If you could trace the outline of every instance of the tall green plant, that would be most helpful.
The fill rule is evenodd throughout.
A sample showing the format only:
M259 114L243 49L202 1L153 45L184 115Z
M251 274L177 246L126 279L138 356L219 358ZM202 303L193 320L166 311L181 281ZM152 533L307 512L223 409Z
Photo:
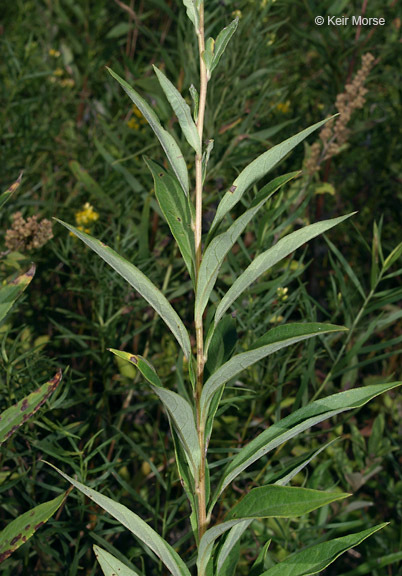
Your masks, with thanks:
M171 331L188 361L188 385L191 393L186 397L166 388L148 358L116 350L111 351L136 366L164 407L169 420L178 470L191 508L191 526L197 549L195 561L198 576L233 574L239 557L238 541L255 518L294 518L350 496L339 492L327 492L287 486L294 476L311 461L311 456L303 462L298 461L288 473L274 484L253 488L231 508L222 494L243 471L274 449L313 426L344 411L359 408L376 396L397 386L400 382L387 383L349 390L312 402L272 425L228 459L225 469L220 472L217 484L211 491L207 452L215 416L227 383L244 370L276 351L318 335L336 333L345 329L336 325L313 323L290 324L272 328L248 349L235 355L233 346L228 346L227 312L250 285L279 262L305 243L346 220L351 214L316 223L289 234L260 254L236 280L214 309L205 312L225 258L249 223L272 195L298 174L292 173L279 177L261 188L247 209L234 222L227 216L249 188L264 178L295 147L327 121L322 121L266 151L240 172L220 202L207 237L202 238L203 185L212 145L204 146L203 135L208 83L238 24L236 19L214 39L204 36L204 2L200 0L183 0L198 40L200 71L199 91L192 88L193 110L161 70L154 70L186 139L195 152L195 186L192 198L187 166L182 152L172 135L164 129L152 107L121 77L109 70L147 120L161 144L171 168L167 170L152 160L146 161L154 180L155 192L162 212L176 241L192 284L194 308L195 353L191 346L189 329L164 295L140 270L102 242L66 223L61 222L127 280L157 312ZM189 576L193 560L184 561L171 545L133 511L60 472L68 481L114 517L160 559L170 573L176 576ZM383 524L358 533L337 538L298 552L264 572L263 562L254 567L253 572L258 576L314 574L322 570L339 556L384 526ZM119 574L132 575L137 572L95 545L95 553L105 575ZM214 512L218 502L228 509L224 521L217 521Z

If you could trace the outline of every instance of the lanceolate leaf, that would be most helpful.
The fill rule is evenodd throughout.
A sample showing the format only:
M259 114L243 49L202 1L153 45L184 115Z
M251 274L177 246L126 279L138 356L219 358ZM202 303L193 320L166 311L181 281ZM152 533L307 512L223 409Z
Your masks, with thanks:
M349 497L350 494L338 492L327 492L297 487L291 487L275 485L268 485L253 489L244 496L241 501L232 508L229 513L228 519L245 518L265 518L269 517L284 518L291 518L300 516L308 513L329 503Z
M243 534L247 529L251 523L252 523L253 519L246 519L232 527L226 537L223 546L221 547L217 561L217 574L221 574L221 571L231 552L238 542Z
M216 39L214 49L214 56L210 70L211 74L218 64L220 59L226 48L230 40L237 28L239 19L237 18L221 31Z
M189 188L188 173L186 163L178 145L175 140L161 125L157 116L148 103L124 80L109 68L107 68L109 72L120 84L131 99L139 109L150 125L159 140L176 175L186 195L188 194Z
M261 338L256 341L251 349L246 352L236 355L223 365L208 379L203 388L201 398L201 415L202 421L206 421L211 400L214 394L227 382L236 375L263 358L277 351L290 345L324 333L334 332L347 329L330 324L310 323L301 323L299 324L289 324L277 327L272 329Z
M189 359L191 352L190 340L186 329L180 318L166 298L146 276L135 266L123 258L112 249L102 242L70 225L60 220L55 219L76 235L95 252L128 282L150 304L166 323L182 348L185 356Z
M180 93L168 78L155 66L153 67L162 88L178 119L182 131L188 142L196 152L197 154L201 154L201 144L197 129L192 117L191 110L190 108Z
M45 503L39 505L27 512L23 514L8 524L6 528L0 533L0 564L13 553L13 552L23 544L56 512L63 502L66 495L63 493L54 499Z
M55 390L59 384L62 378L62 374L60 370L53 378L44 384L38 389L20 401L3 412L0 417L0 446L23 424L37 412Z
M231 520L214 526L206 531L201 540L198 548L197 567L199 576L205 576L207 566L212 554L213 547L217 538L238 524L243 523L243 520Z
M150 384L156 387L163 387L154 367L148 360L143 357L139 355L131 354L127 352L110 348L108 350L117 356L135 365L141 373L146 379Z
M155 191L159 204L173 235L176 240L191 278L194 280L195 276L194 267L195 258L194 235L192 228L192 218L188 199L183 193L176 179L170 175L158 165L149 159L145 159L154 179Z
M223 474L212 503L214 505L219 495L238 475L264 455L313 426L325 420L351 409L359 408L377 396L402 384L402 381L389 383L367 386L338 393L322 399L317 400L305 407L301 408L265 430L247 445L240 450L226 468Z
M267 174L272 169L296 146L300 143L308 136L327 122L330 118L317 123L294 136L275 146L258 157L245 168L234 181L232 186L226 193L219 204L214 220L211 227L211 234L223 218L237 203L241 198L244 193L249 187Z
M197 8L197 4L196 0L183 0L183 3L186 8L188 17L192 22L195 28L197 33L198 33L199 21L199 13Z
M308 576L319 573L338 558L342 554L348 550L358 545L367 538L387 525L387 523L383 523L372 528L350 535L334 539L327 542L321 543L295 553L273 567L262 573L260 576Z
M153 391L160 398L166 409L170 420L182 445L194 477L195 477L200 463L200 451L195 421L193 410L188 402L178 394L164 388L154 368L150 362L141 356L137 355L133 355L126 352L110 349L111 352L135 365L150 384Z
M100 565L105 576L138 576L138 572L137 572L130 568L105 550L94 544L94 552L97 559Z
M12 307L14 303L30 283L36 271L36 266L32 265L27 272L19 275L13 280L8 282L0 287L0 323L4 319Z
M136 514L126 507L94 490L73 479L53 466L59 473L62 476L91 500L97 504L122 524L155 553L174 576L191 576L189 571L183 561L171 546L153 529Z
M241 294L248 287L263 274L284 258L307 242L342 222L354 214L352 213L347 215L336 218L315 223L305 227L290 234L281 239L275 245L258 256L248 267L234 283L222 299L218 306L214 321L216 325L226 311Z
M221 266L225 257L237 240L248 224L268 199L282 186L295 177L299 173L295 172L290 174L276 178L261 190L249 209L232 224L227 231L214 238L207 248L203 256L198 276L195 307L195 318L200 321L217 278Z

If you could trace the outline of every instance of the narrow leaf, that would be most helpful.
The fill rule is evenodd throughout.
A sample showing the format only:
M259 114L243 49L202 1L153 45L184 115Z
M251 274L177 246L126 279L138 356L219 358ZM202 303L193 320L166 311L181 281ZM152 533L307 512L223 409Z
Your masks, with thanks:
M253 519L246 519L232 527L229 532L222 547L221 547L217 561L217 574L221 574L222 568L229 556L231 552L251 523L252 523Z
M93 546L95 555L100 565L105 576L138 576L138 572L137 572L130 568L105 550L96 545Z
M62 476L91 500L97 504L117 520L155 553L174 576L190 576L190 573L183 561L171 546L153 529L137 515L126 507L115 501L73 479L63 472L52 466Z
M62 378L62 373L59 371L54 377L39 388L20 401L3 412L0 417L0 446L22 425L38 411L55 390L59 384Z
M117 356L135 365L148 382L152 385L156 387L163 387L154 367L147 359L139 355L131 354L127 352L115 349L109 348L108 350Z
M349 277L352 282L364 300L366 299L366 295L360 282L357 276L350 265L337 247L326 237L326 241L329 247L338 259L342 266L345 272Z
M110 208L115 208L113 200L104 191L99 185L85 169L76 161L70 161L69 166L77 181L81 183L90 195L91 195L96 199L106 204Z
M95 252L128 282L150 304L166 323L182 348L185 356L189 359L191 352L191 347L189 337L186 328L178 315L166 298L146 276L135 266L123 258L112 249L102 242L70 225L58 219L55 219L78 237Z
M332 563L342 554L358 545L367 538L387 525L387 523L383 523L372 528L350 535L334 539L324 543L321 543L295 553L273 567L262 573L260 576L308 576L319 573Z
M203 387L200 404L202 421L205 421L207 417L211 400L214 394L227 382L232 378L253 364L265 357L285 347L318 335L337 331L346 330L345 328L329 324L311 323L301 323L299 324L289 324L277 327L272 329L254 343L252 349L233 357L219 368L207 381Z
M222 264L226 256L248 224L260 209L271 196L284 185L296 176L299 172L296 172L276 178L263 188L252 203L251 207L230 226L228 230L213 239L205 251L202 260L199 272L197 284L195 307L195 316L196 320L200 321L219 273Z
M172 108L176 115L184 135L189 143L196 152L197 154L201 154L201 144L197 129L192 117L190 108L178 90L166 76L155 66L153 66L155 72L158 78L160 84Z
M235 520L231 520L214 526L206 531L201 540L198 549L197 564L198 574L205 574L208 563L211 557L212 552L216 539L236 525L244 522L240 518Z
M287 441L315 425L348 410L359 408L377 396L394 388L400 386L402 382L392 382L383 384L371 385L342 392L315 401L305 407L301 408L265 430L247 445L242 448L228 465L224 471L213 502L213 506L219 494L243 471L260 458Z
M346 498L351 494L336 492L327 492L297 487L293 487L274 485L268 485L252 489L246 494L239 503L234 506L230 511L227 517L228 519L247 518L266 518L270 517L281 518L294 518L308 513L332 502Z
M36 266L32 265L27 272L21 274L11 281L6 281L6 283L0 287L0 321L1 323L10 310L17 299L31 282L36 270Z
M135 365L150 384L153 391L160 399L163 403L186 455L190 467L195 478L201 461L198 438L193 410L188 402L178 394L163 387L159 378L154 368L150 362L141 356L127 353L119 350L109 349L111 352Z
M108 72L117 80L131 99L139 109L150 125L161 144L165 152L170 164L187 196L189 189L188 173L186 163L178 145L175 140L161 125L157 116L149 104L123 79L109 68L107 68Z
M43 503L23 514L8 524L6 528L0 533L0 564L23 544L59 509L65 498L66 494L62 493L53 500Z
M194 0L183 0L183 3L186 8L187 14L189 18L192 22L195 28L197 33L198 33L199 21L199 13L197 7L196 1Z
M315 223L305 227L290 234L281 239L273 246L258 256L248 267L234 283L222 299L218 306L215 317L215 326L226 311L241 294L250 285L263 274L284 258L307 242L342 222L354 214L352 213L347 215L336 218Z
M395 247L385 260L383 266L383 272L387 271L390 267L400 259L402 255L402 242Z
M193 111L193 117L195 122L197 122L198 118L199 104L199 96L198 92L194 86L195 85L191 84L189 90L193 103L194 108Z
M149 159L144 158L153 176L156 196L162 211L166 219L172 233L178 245L191 278L194 280L195 275L194 268L195 257L194 236L192 228L192 218L188 198L183 193L176 179L169 174L157 164Z
M319 448L310 456L304 457L302 456L296 466L293 465L289 471L285 472L285 475L282 474L279 479L274 482L275 485L284 486L287 484L302 470L323 451L325 450L332 444L338 440L338 438L335 438ZM294 462L293 458L291 462Z
M315 124L296 135L273 147L258 157L245 168L234 181L232 186L226 193L219 204L214 220L211 227L211 234L215 230L217 226L224 217L237 203L241 198L245 191L253 184L262 178L282 160L291 150L305 139L305 138L332 118L328 118Z
M22 175L23 173L21 172L17 180L6 190L0 195L0 210L3 206L10 198L16 191L19 187L21 183L22 179Z
M221 31L215 41L214 55L212 63L210 69L211 74L218 64L230 40L237 28L239 19L237 18Z

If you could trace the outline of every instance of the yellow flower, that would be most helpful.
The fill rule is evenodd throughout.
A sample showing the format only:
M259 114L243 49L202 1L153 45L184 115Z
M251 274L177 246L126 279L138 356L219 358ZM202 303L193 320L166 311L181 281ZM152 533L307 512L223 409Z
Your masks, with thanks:
M138 121L135 117L131 117L127 122L127 126L131 129L137 131L139 130L140 126L139 122Z
M60 86L65 87L72 88L75 84L74 80L71 78L65 78L60 81Z
M61 68L59 67L55 69L53 73L54 76L59 77L63 76L64 72L65 71Z
M288 299L288 287L278 287L277 289L277 293L278 299L279 299L284 302Z
M276 109L280 112L284 114L286 114L289 112L290 108L290 101L288 100L285 102L281 102L277 104Z
M52 57L56 58L60 57L60 51L56 50L52 48L53 49L49 49L48 54Z
M281 315L275 315L271 317L269 321L272 324L277 324L283 321L284 319L285 318Z
M77 225L77 228L85 232L89 232L89 230L83 227L90 225L94 222L98 220L99 215L94 209L91 204L87 202L84 206L82 210L75 213L75 220Z
M233 18L237 18L241 19L242 18L242 14L241 10L237 10L239 9L235 10L231 14Z

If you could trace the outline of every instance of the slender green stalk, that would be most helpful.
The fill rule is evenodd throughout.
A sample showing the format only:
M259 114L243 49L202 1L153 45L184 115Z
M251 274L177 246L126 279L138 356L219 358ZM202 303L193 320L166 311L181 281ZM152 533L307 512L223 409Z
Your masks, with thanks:
M197 428L201 457L199 476L196 482L196 487L198 506L198 536L200 540L205 531L207 526L206 509L205 462L206 457L205 450L205 431L200 415L201 414L200 403L203 381L204 363L203 322L202 318L195 319L197 366L195 398L196 402ZM197 124L197 129L202 149L203 130L207 90L207 70L202 55L205 49L204 24L204 7L202 3L200 8L199 17L198 42L199 49L200 71L200 89L199 106ZM203 190L202 173L202 152L195 155L196 181L195 191L196 217L194 234L195 240L196 262L196 279L198 277L202 256L202 194Z

